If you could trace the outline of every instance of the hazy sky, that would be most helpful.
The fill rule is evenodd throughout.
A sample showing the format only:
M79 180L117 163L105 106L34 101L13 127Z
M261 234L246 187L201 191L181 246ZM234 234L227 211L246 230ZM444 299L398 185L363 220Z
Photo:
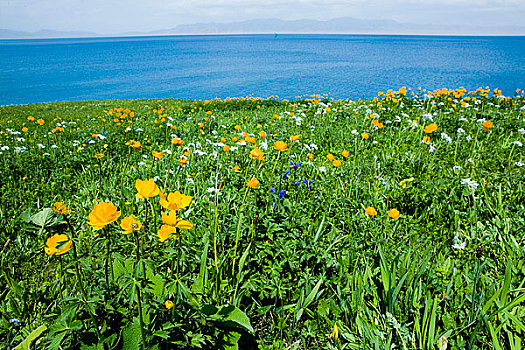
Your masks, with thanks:
M120 33L130 31L148 31L171 28L179 24L202 22L228 22L259 18L302 19L326 20L338 17L354 17L362 19L389 19L420 24L462 25L461 24L488 26L514 25L523 26L525 15L525 0L338 0L299 0L295 1L281 0L104 0L0 0L0 28L13 30L36 31L44 28L67 31L74 30L92 31L99 33Z

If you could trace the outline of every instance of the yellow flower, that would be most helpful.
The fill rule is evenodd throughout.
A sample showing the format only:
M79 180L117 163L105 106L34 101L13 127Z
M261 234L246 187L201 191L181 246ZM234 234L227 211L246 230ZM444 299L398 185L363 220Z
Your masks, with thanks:
M170 310L171 309L174 307L174 303L170 300L166 300L165 305L166 309Z
M333 330L331 334L332 335L330 335L334 342L335 343L337 342L339 335L338 326L337 328L337 323L334 323Z
M126 145L128 145L135 149L141 149L142 147L141 143L139 141L131 140L127 142Z
M241 126L240 128L240 125L235 125L234 128L236 130L240 130Z
M163 211L161 214L163 223L167 225L173 226L177 228L184 229L190 229L194 226L190 222L181 219L177 217L177 214L175 210L170 210L168 214L165 214Z
M237 165L233 167L234 172L239 173L241 173L240 167Z
M160 229L158 230L157 234L160 242L163 242L171 238L175 238L175 236L171 235L176 233L176 228L172 226L168 225L162 225Z
M227 152L230 150L230 146L229 145L225 145L223 148L224 151Z
M92 226L94 231L98 230L111 223L115 221L120 217L121 213L115 205L111 202L105 202L101 201L93 207L91 212L88 217L88 224Z
M139 231L142 227L142 226L141 222L136 219L133 215L130 215L121 220L120 226L123 230L122 234L129 234L134 231Z
M332 161L336 158L331 154L329 154L326 156L329 161Z
M95 158L100 160L101 159L105 156L104 155L103 153L96 152L94 156Z
M164 155L163 152L160 152L152 151L153 158L154 156L157 159L161 159L163 156Z
M256 141L255 137L246 136L245 139L246 142L251 143L255 143Z
M375 208L373 207L367 207L365 210L366 214L370 215L371 216L377 215L377 212Z
M179 160L179 164L182 168L183 167L188 163L188 159L186 157L182 156L181 157Z
M432 133L438 129L438 128L437 124L433 123L429 125L424 128L424 132L428 134Z
M308 153L307 156L310 162L314 161L313 160L313 154L312 153Z
M400 182L400 186L403 188L406 188L407 184L408 183L414 180L414 179L412 176L411 178L405 179Z
M159 202L162 207L168 210L178 210L186 208L190 203L193 197L182 194L178 191L176 191L176 192L168 194L169 195L165 198L161 198Z
M249 157L252 159L258 159L262 161L264 161L264 152L259 149L256 146L250 153Z
M288 151L286 142L281 141L276 141L274 145L274 148L277 150L282 151L280 152Z
M266 138L266 132L262 131L261 132L260 130L259 135L261 138Z
M29 121L34 121L35 120L34 117L30 116L28 116L27 119Z
M429 136L424 136L422 140L423 143L428 143L426 144L430 143L431 140Z
M26 133L27 131L28 133L28 128L27 127L23 127L22 130L22 132Z
M333 166L335 167L339 167L341 165L341 161L339 160L334 160L333 162Z
M53 204L52 209L55 213L62 215L68 214L72 212L63 202L57 202Z
M255 177L253 178L249 181L247 181L247 186L251 188L256 189L260 187L259 184L260 183L259 180L258 181Z
M342 153L342 156L346 158L349 156L349 152L346 150L345 149Z
M66 253L71 247L73 243L65 234L55 234L55 235L47 239L46 243L47 247L43 248L48 255L54 255L52 254L60 255ZM60 248L58 248L59 244L65 242L64 244L61 244Z
M156 196L160 193L160 190L156 184L155 185L154 179L143 180L137 179L135 185L136 188L138 192L136 195L136 198L141 199L148 198Z
M184 141L178 138L173 138L172 141L172 145L175 146L180 146L184 145Z
M290 138L292 142L297 141L301 138L301 137L300 133L299 135L291 135Z
M362 138L366 140L369 139L369 134L367 133L361 133Z
M388 216L393 219L398 219L400 215L398 210L396 209L392 209L388 212Z
M44 120L42 119L38 119L37 122L39 125L43 125L44 124Z

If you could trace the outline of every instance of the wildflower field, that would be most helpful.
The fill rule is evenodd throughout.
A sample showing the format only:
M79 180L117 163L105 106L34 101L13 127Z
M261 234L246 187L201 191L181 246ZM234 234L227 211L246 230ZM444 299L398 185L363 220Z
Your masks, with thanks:
M525 348L525 154L525 98L519 88L513 97L503 97L497 89L423 91L402 88L366 101L336 101L322 95L295 101L251 98L204 101L146 100L70 102L0 107L0 160L3 164L0 179L0 349L521 349Z

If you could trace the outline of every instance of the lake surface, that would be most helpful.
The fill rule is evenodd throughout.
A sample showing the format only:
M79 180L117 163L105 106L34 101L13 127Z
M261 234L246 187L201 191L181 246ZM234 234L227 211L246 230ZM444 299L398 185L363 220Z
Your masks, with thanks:
M379 92L406 86L415 89L420 86L427 89L464 87L470 90L482 86L501 89L504 95L512 95L517 88L525 88L525 37L392 36L388 35L222 35L218 36L181 36L21 40L0 40L0 105L59 101L146 98L204 99L251 96L262 97L277 95L281 98L293 98L306 95L330 93L331 98L344 99L373 98Z

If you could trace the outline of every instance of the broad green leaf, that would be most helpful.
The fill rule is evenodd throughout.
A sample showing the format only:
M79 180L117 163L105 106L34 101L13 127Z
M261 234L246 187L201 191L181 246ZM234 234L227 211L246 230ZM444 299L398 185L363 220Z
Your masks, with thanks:
M41 337L43 333L47 330L47 326L45 325L41 325L41 326L31 332L19 345L14 348L14 350L28 350L30 349L32 344L40 337Z

